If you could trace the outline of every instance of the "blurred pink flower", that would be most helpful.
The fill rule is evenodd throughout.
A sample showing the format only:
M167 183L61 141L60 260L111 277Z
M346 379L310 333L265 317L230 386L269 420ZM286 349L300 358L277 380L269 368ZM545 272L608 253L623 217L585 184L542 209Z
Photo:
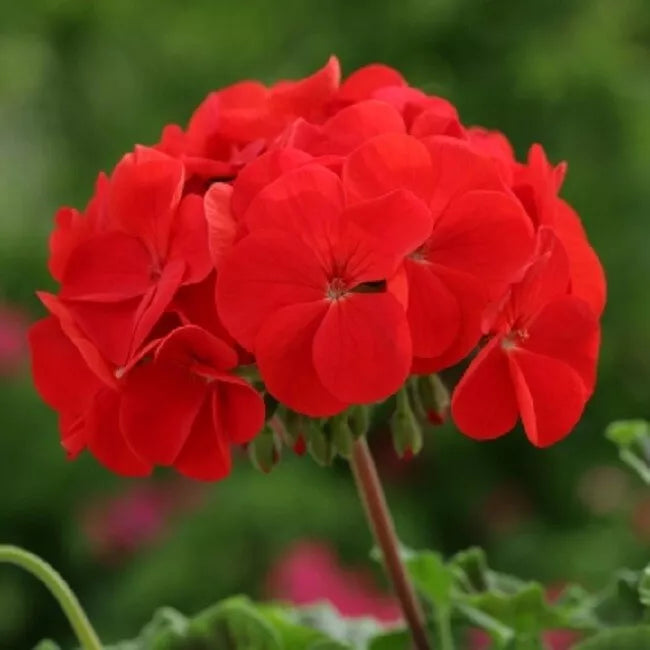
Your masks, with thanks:
M27 359L27 330L29 326L28 317L17 307L5 304L0 304L0 376L10 376L16 373Z
M176 479L167 483L140 485L131 487L120 495L101 498L85 505L81 515L81 523L93 554L108 562L118 561L156 542L166 533L175 515L193 508L198 504L204 490L201 484Z
M293 546L281 557L273 568L268 578L267 591L271 598L282 600L298 605L307 605L327 601L343 616L352 618L361 617L370 617L387 624L397 624L401 619L400 610L395 600L390 596L381 592L368 573L354 569L346 569L341 567L335 554L328 546L319 542L302 541Z

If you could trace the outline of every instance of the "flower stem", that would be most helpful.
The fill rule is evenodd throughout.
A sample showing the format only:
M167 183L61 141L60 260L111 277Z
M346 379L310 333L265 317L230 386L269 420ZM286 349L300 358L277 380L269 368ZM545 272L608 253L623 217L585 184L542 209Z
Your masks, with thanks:
M389 510L375 464L364 436L362 436L355 442L350 463L361 499L371 528L377 544L381 551L386 570L398 599L406 622L410 630L416 650L432 650L427 635L424 615L413 586L408 577L399 552L399 544L393 520Z
M0 563L8 563L20 567L33 575L45 585L59 603L72 627L83 650L102 650L102 645L97 635L80 604L77 598L68 585L56 570L36 555L17 547L8 545L0 545Z

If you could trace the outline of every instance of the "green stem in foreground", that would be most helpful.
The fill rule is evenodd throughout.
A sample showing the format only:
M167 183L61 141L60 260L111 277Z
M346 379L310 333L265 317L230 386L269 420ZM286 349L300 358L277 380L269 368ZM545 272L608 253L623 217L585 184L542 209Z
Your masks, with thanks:
M359 494L363 503L367 517L377 544L381 552L385 567L401 607L404 618L410 630L415 650L432 650L427 633L424 615L413 586L407 574L399 552L399 544L393 520L388 507L376 467L364 436L361 436L354 445L350 462Z
M19 567L30 573L42 582L57 600L64 612L72 627L83 650L102 650L102 645L92 625L88 619L77 598L68 585L56 570L47 563L37 556L20 548L8 545L0 545L0 563L8 563Z

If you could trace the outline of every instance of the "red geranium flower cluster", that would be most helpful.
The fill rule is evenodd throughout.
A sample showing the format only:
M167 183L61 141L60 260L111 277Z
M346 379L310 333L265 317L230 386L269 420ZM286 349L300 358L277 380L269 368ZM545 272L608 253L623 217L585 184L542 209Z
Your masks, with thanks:
M63 446L72 457L86 448L109 468L121 474L143 475L157 465L171 466L195 479L215 480L229 473L231 446L250 442L265 424L264 391L288 408L310 417L330 417L354 405L380 402L400 390L411 374L431 374L473 357L452 398L452 414L461 431L480 440L505 434L521 419L529 439L539 447L559 440L575 425L594 386L605 285L602 269L575 212L558 195L566 166L550 166L540 145L532 146L527 164L518 164L504 135L463 125L451 103L410 87L398 72L382 65L368 65L341 82L336 58L306 80L281 82L269 88L249 80L210 94L194 113L187 128L166 126L159 144L126 154L108 177L101 173L87 210L60 209L50 243L50 271L61 286L57 295L38 294L51 315L31 329L34 380L45 401L59 412ZM262 382L254 386L245 379L253 363Z

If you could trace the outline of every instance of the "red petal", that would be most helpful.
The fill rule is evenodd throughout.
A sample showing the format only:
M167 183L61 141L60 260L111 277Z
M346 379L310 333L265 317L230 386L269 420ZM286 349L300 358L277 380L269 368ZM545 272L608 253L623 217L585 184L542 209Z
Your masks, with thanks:
M184 168L179 160L169 157L150 159L143 155L127 154L118 164L111 178L109 204L111 219L127 233L139 238L162 259L166 256L169 237L176 210L181 198L184 180Z
M537 257L527 270L522 280L511 288L510 304L506 307L512 324L523 325L547 303L567 293L569 285L569 264L565 250L552 231L546 227L541 227L538 233L538 248Z
M283 404L297 412L314 417L327 417L343 411L348 405L334 397L323 385L314 367L314 338L327 310L327 306L324 300L316 303L288 306L272 315L265 323L256 339L255 346L256 357L260 373L269 392Z
M120 393L104 388L96 396L87 420L88 445L91 452L102 464L115 473L125 476L148 476L152 469L151 464L138 456L129 444L124 435L119 421L120 405Z
M62 304L69 313L75 324L80 329L80 336L86 339L102 357L116 367L126 364L129 357L135 324L135 316L142 299L136 298L120 302L106 303L66 300Z
M527 437L535 446L542 447L552 445L566 436L578 422L583 411L587 396L583 383L578 374L562 361L516 348L508 356L519 409Z
M204 400L193 426L192 430L182 450L174 463L174 467L181 473L192 479L207 481L214 481L222 479L230 473L231 465L230 447L224 433L217 425L216 410L214 400L212 396Z
M466 435L481 441L498 437L513 429L518 419L518 407L507 358L502 349L500 337L496 337L484 348L470 364L454 391L452 398L452 416L457 426Z
M223 378L215 385L215 416L219 431L233 444L244 444L252 440L261 430L265 421L265 408L263 399L257 391L249 384L240 378L232 376L228 378Z
M600 329L597 319L588 304L581 300L571 296L566 296L548 303L537 315L528 327L529 337L521 345L527 350L563 361L572 367L582 378L587 391L591 393L595 384L597 359L600 341Z
M93 397L103 384L88 367L76 347L64 333L55 317L49 317L39 321L30 328L29 335L32 373L35 385L42 399L55 410L76 414L84 412Z
M204 198L205 214L208 226L208 244L213 265L217 269L226 251L232 246L238 229L238 225L231 211L231 199L233 192L232 186L224 183L214 183L207 191Z
M448 203L454 198L472 190L505 190L505 185L501 179L498 166L490 159L474 151L469 144L459 139L443 136L434 136L422 139L428 149L431 157L432 165L432 172L429 178L433 194L431 204L431 208L435 215L441 212Z
M217 308L222 321L232 336L245 348L252 350L255 337L264 320L275 311L286 305L324 300L327 283L327 278L310 249L291 235L275 231L260 231L245 238L232 249L224 260L217 278Z
M187 284L199 282L205 278L212 270L212 266L208 244L208 232L205 212L202 198L194 193L184 197L177 212L172 231L169 251L166 264L179 260L185 264L185 274L182 281Z
M506 136L501 132L474 126L466 129L466 136L473 149L479 153L487 156L496 161L499 167L505 182L510 186L513 181L513 176L515 164L515 156L513 148Z
M326 103L332 98L340 83L340 65L336 56L331 56L325 66L309 77L296 81L287 81L276 84L271 91L271 102L274 110L294 116L309 117L313 115L319 115Z
M189 369L196 364L213 368L218 371L230 370L237 365L237 353L223 341L199 327L192 325L188 325L176 329L172 332L161 342L156 354L156 360L163 362L184 366Z
M86 239L90 237L93 231L93 222L74 208L65 207L58 210L55 219L56 226L49 239L50 258L48 264L51 275L57 280L61 281L71 253Z
M437 276L430 264L407 260L405 267L407 272L409 285L409 297L407 315L413 343L413 354L417 357L434 357L445 351L457 336L460 325L460 309L457 299Z
M129 349L129 356L133 356L151 333L156 324L170 304L181 283L185 269L184 262L178 259L168 263L164 268L160 277L156 283L142 299L133 318L133 329Z
M511 282L533 253L534 239L531 223L519 202L508 194L491 191L476 191L466 193L451 202L434 225L430 246L429 259L437 264L464 272L490 282Z
M96 376L109 386L116 386L116 380L113 372L95 346L79 328L72 313L56 296L43 292L38 292L38 297L49 312L58 319L61 328L66 336L76 347L86 363Z
M272 150L263 154L244 167L238 175L233 184L232 202L231 207L233 213L239 220L243 216L252 201L262 189L287 172L314 160L310 155L297 149L286 148Z
M154 464L171 465L178 455L189 435L201 405L205 398L208 385L205 381L181 366L151 362L136 367L126 376L121 408L120 421L129 444L139 456Z
M385 260L383 264L384 272L373 279L379 279L391 275L406 256L414 251L429 237L433 225L430 213L426 205L409 191L397 190L377 198L358 203L346 209L343 214L344 222L352 223L360 227L366 236L366 246L380 253Z
M606 300L606 281L604 271L597 254L588 242L578 215L565 201L558 200L556 208L556 220L553 228L567 251L569 260L571 280L571 289L572 293L588 302L597 316L601 316Z
M268 136L272 126L268 106L268 91L261 83L252 81L242 81L210 94L203 100L190 119L187 130L187 137L190 144L190 152L195 155L206 156L210 158L223 159L228 155L230 148L228 140L245 143Z
M62 280L61 298L74 298L104 302L124 299L143 295L152 284L152 259L150 254L140 241L132 236L117 232L110 232L93 236L78 246L71 254L66 265Z
M370 140L357 149L345 160L342 175L348 203L374 198L396 189L404 189L412 191L416 196L428 202L431 195L432 171L431 159L426 148L416 139L404 134L395 133L378 136Z
M353 403L368 403L384 399L397 391L403 384L408 374L412 359L412 345L406 317L403 308L393 296L387 293L371 294L351 294L331 304L315 337L313 359L319 377L326 388L342 401Z
M456 111L446 103L441 106L435 106L422 111L413 122L410 129L410 133L415 137L420 138L437 135L444 135L456 138L463 138L464 132Z
M193 285L186 285L177 292L171 310L178 314L183 324L193 324L206 330L230 345L234 345L234 341L225 328L218 316L216 306L216 274L211 274L207 279L200 283Z
M244 217L247 227L251 230L263 228L274 228L293 231L308 241L320 241L324 233L328 232L337 220L343 205L343 194L340 180L337 175L324 167L317 165L308 165L289 171L259 192L251 204Z
M414 359L412 371L419 374L430 374L452 366L467 356L478 343L482 333L482 320L488 297L482 285L470 276L442 267L432 265L433 272L455 298L459 308L458 327L454 338L445 349L435 356L428 358L418 358Z
M406 82L400 73L392 68L382 64L370 64L359 69L349 76L342 84L337 95L337 99L343 102L357 102L362 100L371 98L376 90L383 87L392 86L399 86L406 85Z
M322 141L308 151L314 155L335 154L348 154L366 141L375 136L387 133L405 133L405 127L403 119L397 110L384 102L372 100L367 100L342 109L326 122L322 129Z

